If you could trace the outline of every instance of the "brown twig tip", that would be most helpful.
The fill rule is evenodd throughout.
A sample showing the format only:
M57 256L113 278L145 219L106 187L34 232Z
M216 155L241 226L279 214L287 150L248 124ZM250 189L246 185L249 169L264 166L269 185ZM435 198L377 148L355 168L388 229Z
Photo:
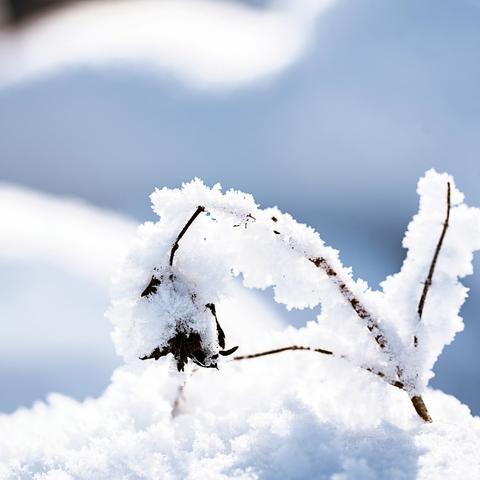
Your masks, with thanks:
M432 423L433 421L422 398L423 397L416 395L418 396L415 396L411 397L411 401L417 413L424 421L428 423Z
M201 213L205 211L205 207L199 205L196 210L182 229L178 235L174 244L171 250L169 264L171 267L173 264L174 256L179 247L179 242L189 228L195 220Z
M425 280L421 296L419 302L417 310L418 315L418 319L421 321L422 317L426 299L430 288L432 284L433 277L438 259L449 224L451 205L451 186L450 182L447 182L447 202L446 215L442 230L434 252L434 253L427 276Z

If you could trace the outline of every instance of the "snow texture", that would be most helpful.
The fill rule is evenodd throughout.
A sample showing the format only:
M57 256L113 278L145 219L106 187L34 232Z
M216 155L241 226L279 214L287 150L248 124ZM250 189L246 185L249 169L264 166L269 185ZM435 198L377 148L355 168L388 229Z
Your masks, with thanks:
M380 291L371 291L365 282L353 279L350 269L343 266L336 251L326 246L316 232L275 209L260 209L251 196L233 190L222 194L220 187L207 188L197 179L176 190L161 189L152 194L153 207L161 220L140 226L137 239L114 281L112 305L108 314L113 322L115 346L128 363L114 373L111 384L100 398L79 403L61 395L51 395L48 401L0 418L0 478L5 479L228 479L385 479L480 478L480 421L454 398L426 387L435 359L463 326L458 313L467 293L457 279L471 273L472 252L480 248L480 211L466 206L451 177L431 170L419 181L420 209L409 226L403 245L409 250L401 271L385 280ZM229 345L240 345L240 355L295 344L329 349L336 355L299 351L235 362L226 356L217 370L186 367L184 374L172 368L171 355L142 362L138 358L165 344L178 327L199 333L210 356L219 351L218 331L207 303L214 303ZM304 328L273 329L260 310L229 306L229 296L236 290L236 275L250 288L273 288L275 300L291 308L322 306L321 314ZM451 206L449 223L421 320L416 310L446 215L448 182L451 188ZM387 383L400 371L409 396L421 392L435 422L423 423L415 414L406 392ZM198 206L204 207L180 239L172 260L172 247ZM152 276L160 280L155 291L143 296ZM358 315L360 303L369 315ZM372 337L380 331L384 337L380 342ZM383 379L365 368L386 374Z

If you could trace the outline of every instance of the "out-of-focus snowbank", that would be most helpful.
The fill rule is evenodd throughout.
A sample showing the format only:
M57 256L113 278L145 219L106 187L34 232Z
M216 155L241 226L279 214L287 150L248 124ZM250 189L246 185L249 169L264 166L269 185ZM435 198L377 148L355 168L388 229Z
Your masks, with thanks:
M333 0L299 0L274 2L274 6L262 9L236 3L206 0L165 1L147 0L97 1L86 2L63 9L57 14L43 17L17 30L0 33L0 85L46 74L51 71L73 66L132 65L143 70L172 73L192 86L231 87L248 83L283 70L298 58L307 43L316 15L325 9Z
M40 261L46 264L50 264L82 277L104 288L109 288L111 274L127 249L135 233L136 227L133 221L123 216L110 211L91 206L79 200L60 198L12 185L5 184L0 186L0 258L5 258L11 261Z
M12 185L5 184L0 187L0 411L13 411L20 405L30 405L36 400L43 399L49 391L58 391L82 399L90 395L98 395L106 386L112 371L119 363L111 344L109 323L103 316L108 304L110 279L115 266L122 257L135 233L136 226L129 218L87 204L77 200L49 195Z

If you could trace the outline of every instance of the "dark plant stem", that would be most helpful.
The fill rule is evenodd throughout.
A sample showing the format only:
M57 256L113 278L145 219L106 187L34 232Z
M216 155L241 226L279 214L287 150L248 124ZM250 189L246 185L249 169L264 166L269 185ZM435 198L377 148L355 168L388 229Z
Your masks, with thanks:
M258 358L259 357L271 355L288 351L294 351L298 350L305 351L313 351L327 355L333 355L335 354L331 351L319 348L317 349L305 346L291 345L293 346L284 347L270 350L253 354L245 355L241 355L233 357L233 360L237 361L241 360Z
M179 247L179 242L184 235L195 220L200 214L205 211L205 207L199 205L196 210L182 229L178 235L174 244L171 250L169 264L171 267L173 264L174 256Z
M416 395L417 396L412 396L410 399L417 413L425 422L430 423L433 421L423 400L424 399L420 396Z
M337 356L331 351L323 349L292 345L294 346L291 346L247 355L237 356L232 359L236 361L259 358L259 357L271 355L288 351L310 351L332 356L348 360L348 359L345 355ZM432 419L424 402L422 397L418 395L415 395L410 397L413 406L417 414L427 423L431 423ZM387 378L385 374L382 372L369 367L360 367L363 369L381 378L389 384L395 387L405 391L405 385L400 381Z
M438 259L449 224L451 205L451 186L450 182L447 182L447 202L446 215L442 230L435 249L426 280L425 280L422 292L417 309L418 316L418 320L421 321L426 300L430 288L432 284L433 277ZM414 335L414 346L416 347L418 343L418 339Z
M322 269L330 279L338 288L340 292L360 318L365 321L368 329L372 334L375 341L382 350L388 350L388 343L385 335L372 314L362 304L335 271L324 257L318 257L309 259L316 267Z
M232 361L237 361L260 358L260 357L272 355L289 351L309 351L318 353L349 361L348 357L344 355L337 355L333 352L329 350L318 348L314 348L306 346L301 346L293 345L291 346L279 348L253 354L243 355L233 357ZM360 367L360 368L378 376L391 385L403 390L404 388L404 384L397 380L388 379L384 373L371 367Z
M331 280L338 288L342 295L361 319L366 322L366 325L374 340L381 350L386 352L391 363L396 363L393 356L386 336L375 318L360 301L341 278L335 270L324 257L315 257L313 258L308 258L316 267L322 269ZM433 422L426 406L421 396L411 394L412 389L407 387L412 382L406 382L403 377L403 369L397 364L396 369L399 380L387 381L391 384L406 391L409 395L416 412L426 422ZM379 376L383 378L385 374L366 367L366 370L371 371ZM450 184L448 187L448 203L450 206ZM278 235L278 229L274 233Z
M390 361L394 361L386 336L375 318L359 300L324 257L308 258L316 267L322 269L338 288L340 292L360 318L365 322L368 329L379 348L387 353ZM448 226L450 211L450 182L448 182L447 199L447 216L430 267L418 308L418 315L421 320L425 302L432 280L436 264ZM294 345L258 353L233 357L234 361L252 359L289 351L311 351L348 360L345 356L337 356L331 351L323 349ZM179 242L198 216L205 211L205 207L199 205L193 214L179 233L171 250L169 263L172 267L175 254L179 247ZM370 367L360 367L384 379L388 383L409 393L403 378L403 370L397 365L398 380L393 380L389 378L382 372ZM426 406L421 396L410 394L410 398L416 412L425 422L432 422ZM179 391L172 410L172 417L176 416L183 393L185 385L179 386ZM213 309L207 304L216 318L213 304ZM273 230L276 235L282 234L277 230ZM272 216L272 221L277 222L276 218ZM217 319L217 328L220 326ZM220 327L219 334L223 332ZM416 346L416 336L414 340Z

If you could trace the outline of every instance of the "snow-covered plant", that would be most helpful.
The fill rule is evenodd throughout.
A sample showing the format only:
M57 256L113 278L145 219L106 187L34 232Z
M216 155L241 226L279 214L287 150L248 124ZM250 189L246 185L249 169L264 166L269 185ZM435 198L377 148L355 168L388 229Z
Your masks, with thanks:
M208 188L198 178L178 189L157 189L151 196L154 211L161 217L157 223L148 222L140 227L137 240L117 277L115 295L109 315L115 324L114 337L117 348L127 361L156 359L172 353L178 369L183 370L189 359L201 367L217 367L221 361L242 360L292 350L308 350L347 361L407 393L418 415L425 421L432 421L421 395L433 374L432 369L442 350L464 326L458 314L468 292L458 279L472 273L472 253L480 248L480 210L466 206L451 176L430 170L419 182L420 208L410 224L404 240L408 252L400 272L387 278L381 285L382 291L371 290L365 281L353 278L351 270L342 265L337 251L325 245L318 233L275 208L260 209L251 195L232 190L222 193L220 185ZM300 344L282 346L268 351L229 357L237 348L226 349L226 338L214 305L229 294L233 279L240 275L246 288L273 288L275 300L291 308L312 308L321 303L322 311L316 321L290 333Z

